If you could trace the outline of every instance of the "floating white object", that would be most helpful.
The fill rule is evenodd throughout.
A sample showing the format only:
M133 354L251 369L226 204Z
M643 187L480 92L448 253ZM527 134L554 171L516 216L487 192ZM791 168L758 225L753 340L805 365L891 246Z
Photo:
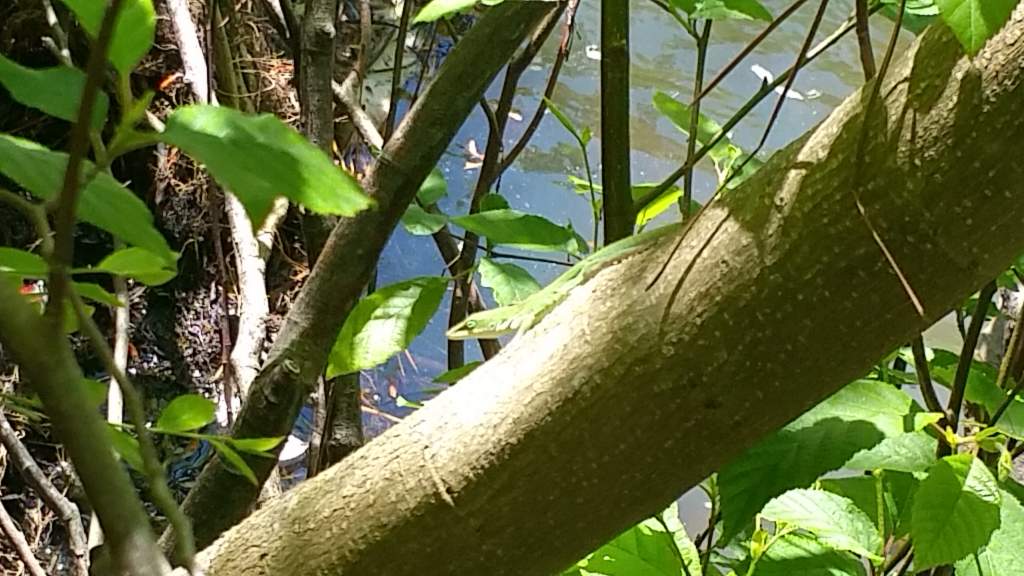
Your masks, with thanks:
M775 79L774 75L769 71L760 65L754 64L750 68L755 75L765 83L772 83ZM800 101L806 100L804 95L794 90L785 91L785 96L788 98ZM773 90L780 95L784 93L784 88L780 86Z
M600 61L602 57L600 49L597 45L592 44L586 46L584 50L586 57L591 60Z
M303 457L306 453L308 449L309 443L300 439L293 435L289 435L284 446L281 451L278 460L282 463L291 463Z

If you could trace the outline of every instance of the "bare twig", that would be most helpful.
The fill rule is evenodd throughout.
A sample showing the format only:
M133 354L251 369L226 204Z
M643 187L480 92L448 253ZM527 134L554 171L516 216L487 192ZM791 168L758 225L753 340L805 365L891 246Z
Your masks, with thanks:
M403 62L409 23L414 2L410 0L403 0L403 4L393 60L392 83L388 111L385 122L383 140L389 139L394 130L401 86Z
M46 576L46 572L43 569L22 532L8 513L0 500L0 529L12 545L19 558L30 576Z
M67 529L69 548L75 559L75 569L77 574L84 576L88 573L88 548L86 536L79 511L52 483L39 467L17 435L4 414L0 410L0 440L23 479L40 497L43 501L58 517Z
M860 57L866 82L870 80L876 75L876 70L870 34L869 19L869 4L868 0L855 0L855 8L856 28Z
M50 0L41 0L47 23L50 27L53 34L52 45L51 49L60 62L66 66L73 66L68 45L68 38L59 21Z
M947 408L949 428L956 433L958 427L963 400L974 353L982 328L987 316L987 311L993 295L996 289L996 282L990 281L979 293L978 298L961 351L952 386L952 391ZM941 456L951 454L951 447L944 443L940 443Z
M694 85L694 97L692 103L688 138L686 163L690 164L689 160L695 154L699 131L699 126L701 102L700 97L703 90L703 82L705 70L707 51L711 33L713 20L706 19L702 33L697 36L697 58ZM693 165L691 164L684 174L684 185L682 201L682 212L683 220L687 220L690 215L692 199L693 179Z
M913 340L911 344L917 381L927 408L933 412L942 413L948 421L949 415L941 405L934 388L934 384L931 378L923 340L923 336L920 335Z

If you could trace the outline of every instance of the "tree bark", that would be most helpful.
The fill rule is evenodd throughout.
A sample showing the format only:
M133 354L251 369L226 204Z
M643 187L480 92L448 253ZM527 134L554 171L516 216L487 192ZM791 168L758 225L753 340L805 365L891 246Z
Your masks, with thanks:
M355 304L389 236L422 183L502 65L544 17L558 6L556 2L509 2L489 9L447 58L436 78L409 112L368 173L362 185L378 205L352 218L343 218L333 230L307 282L293 306L238 417L233 430L235 437L287 436L302 403L326 365L329 351L351 307ZM259 490L217 459L213 460L203 471L182 507L194 522L197 545L203 546L246 516ZM247 456L247 462L262 483L276 463L271 459ZM173 536L166 532L161 543L166 547L173 545Z
M646 291L677 239L667 236L643 253L604 270L574 292L542 321L457 385L345 460L252 516L200 554L209 576L293 574L295 565L315 574L430 574L551 575L665 504L765 436L865 372L880 356L913 336L1006 266L1024 249L1024 165L1009 161L1024 139L1024 4L1006 27L972 62L945 28L931 29L894 65L873 116L860 197L875 227L923 305L926 317L919 316L855 207L852 174L868 89L853 95L818 128L774 156L753 179L712 203L696 220L663 278ZM667 300L682 277L681 294L662 323Z

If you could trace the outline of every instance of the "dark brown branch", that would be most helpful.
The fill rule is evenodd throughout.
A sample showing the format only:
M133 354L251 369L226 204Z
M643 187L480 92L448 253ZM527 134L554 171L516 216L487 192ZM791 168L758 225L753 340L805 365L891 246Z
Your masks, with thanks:
M601 57L600 66L602 191L603 189L604 241L607 244L632 235L636 216L631 193L630 148L629 13L629 0L601 0Z
M912 340L911 346L914 359L914 365L918 384L927 408L933 412L942 413L948 422L949 415L942 406L935 391L934 384L931 378L922 335Z
M955 432L957 431L968 378L973 360L974 354L982 328L987 317L987 313L992 297L996 290L996 283L992 281L985 285L979 293L976 305L972 314L966 337L962 346L952 386L952 391L947 408L949 428ZM940 456L951 454L951 447L944 443L940 443L941 452Z
M23 533L8 513L3 505L2 501L0 501L0 530L11 544L29 575L32 576L46 576L46 573L35 556Z
M870 80L876 75L876 68L870 34L869 19L870 14L869 11L868 0L855 0L856 33L859 47L860 58L866 82Z

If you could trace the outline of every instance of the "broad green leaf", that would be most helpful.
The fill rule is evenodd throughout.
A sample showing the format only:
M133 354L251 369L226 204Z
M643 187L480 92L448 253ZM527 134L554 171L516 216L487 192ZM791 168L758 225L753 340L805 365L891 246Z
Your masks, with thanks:
M872 448L857 453L844 466L853 469L872 470L881 469L911 473L916 472L923 472L930 468L936 461L935 451L938 440L930 436L924 431L917 431L888 437Z
M259 486L259 483L254 473L250 467L241 456L224 441L217 439L208 439L210 443L232 470L240 474L248 480L255 486Z
M750 20L755 19L771 22L772 14L757 0L697 0L693 16L697 18L703 18L715 20Z
M120 307L124 305L115 295L107 291L99 285L91 283L74 282L73 284L77 293L84 298L113 307Z
M497 262L484 256L479 264L482 285L492 289L494 298L499 306L507 306L521 301L540 290L540 284L524 269L516 264Z
M667 533L657 520L648 519L627 530L576 564L578 573L590 575L625 576L681 576L682 566L679 560L679 553L673 534Z
M265 455L271 450L278 446L284 439L284 437L265 437L261 438L243 438L239 439L229 438L224 439L237 450L243 452L258 455Z
M449 370L441 374L434 378L434 383L452 384L460 380L484 363L481 361L471 361L460 367Z
M995 368L984 362L972 361L965 391L965 399L969 402L983 406L992 415L1006 399L1007 393L996 385L997 373ZM959 358L958 354L946 350L933 349L933 357L929 363L933 378L936 382L951 388ZM1013 401L1001 417L996 428L1009 436L1019 439L1024 439L1024 401L1018 398Z
M956 576L1018 576L1024 573L1024 508L1018 500L1007 492L1003 492L1000 501L1000 526L992 535L990 540L980 552L971 555L956 563Z
M676 205L683 192L681 188L677 186L672 186L664 192L648 203L637 212L636 223L637 226L643 226L655 218L666 210ZM632 197L634 201L643 197L646 193L651 191L658 184L641 184L632 187ZM701 205L697 202L691 199L691 214L695 214L699 210Z
M696 10L697 6L696 0L669 0L670 4L677 9L687 14L691 14Z
M752 576L863 576L865 572L864 566L849 553L833 550L820 541L810 536L797 533L791 533L780 538L772 544L758 561Z
M542 217L509 209L500 209L451 218L452 223L486 238L493 243L540 251L552 251L576 253L579 249L576 236L571 229L556 224Z
M938 17L939 11L934 0L907 0L906 9L902 22L903 28L916 35L922 32ZM895 23L901 0L882 0L883 8L881 14Z
M435 204L442 198L447 195L447 185L442 172L435 167L426 178L417 193L417 198L423 206L428 207Z
M0 247L0 273L5 273L20 277L37 278L45 278L48 274L48 266L45 260L41 256L25 251L13 248L5 247Z
M839 495L820 490L796 489L787 492L769 501L761 512L761 516L766 519L791 525L814 534L822 543L834 549L847 551L880 562L883 543L882 538L869 516L859 509L853 501Z
M159 285L167 282L175 276L176 270L145 249L134 247L119 250L107 256L94 268L87 271L101 271L117 275L131 277L147 285Z
M431 0L427 5L423 7L413 20L413 23L433 22L433 21L450 16L454 14L468 9L475 5L476 0Z
M185 432L191 432L199 429L213 421L215 417L216 406L211 400L196 394L186 394L174 398L161 412L154 427L156 431L168 433Z
M77 121L82 91L85 83L85 74L80 70L65 66L36 69L24 67L0 54L0 82L7 90L12 98L23 105L34 108L54 117L73 122ZM99 92L94 106L92 127L95 131L102 127L106 117L108 106L108 98L103 92Z
M126 432L113 426L108 426L109 436L114 449L121 459L133 469L142 473L145 469L138 441L137 439Z
M479 212L483 212L495 210L507 209L510 207L508 202L502 195L493 193L488 193L481 199Z
M687 533L685 526L679 516L678 503L674 501L662 512L661 517L672 536L678 550L687 568L688 576L701 576L702 572L701 565L701 558L699 552Z
M953 32L967 53L973 55L980 51L986 41L1002 28L1019 0L935 0L942 18Z
M149 51L154 39L156 17L151 0L123 0L121 9L115 24L114 32L108 52L108 58L121 75L127 75ZM94 38L98 35L107 3L96 0L62 0L68 6L88 33Z
M430 276L416 278L387 286L362 299L349 314L330 353L327 375L331 377L374 367L386 361L395 354L407 348L414 338L424 329L438 307L446 289L447 278Z
M919 482L912 474L898 472L885 472L880 480L874 476L861 476L823 479L819 481L821 488L849 499L870 518L873 526L879 527L878 515L880 511L885 515L884 536L896 535L898 537L906 534L909 526L912 504Z
M992 534L1000 526L1000 495L996 481L985 465L968 452L944 458L933 467L918 489L913 503L911 533L915 548L914 566L918 571L935 566L955 562L975 552L989 541Z
M261 226L276 197L284 196L317 213L351 216L373 205L353 178L335 166L325 154L293 129L271 114L249 115L227 107L192 105L177 108L169 117L160 139L178 147L205 166L216 179L238 197L244 206L255 228Z
M110 233L129 244L147 249L169 263L175 262L177 257L153 224L153 217L143 201L104 171L96 174L80 195L78 217ZM68 157L66 153L50 151L37 143L0 133L0 171L32 194L44 200L56 198L61 188ZM83 174L92 174L95 169L93 164L84 161Z
M414 235L425 236L433 234L439 231L447 223L447 219L445 215L428 212L417 204L414 203L409 205L402 217L401 222L406 231Z
M91 405L97 407L101 405L107 400L108 394L108 384L106 383L91 379L83 378L82 382L86 390Z
M850 384L776 433L749 450L722 470L718 478L722 503L723 537L726 541L739 532L770 499L791 489L808 487L821 475L841 467L857 453L875 446L886 438L903 434L925 424L913 416L922 413L914 400L891 385L876 381L862 380Z

